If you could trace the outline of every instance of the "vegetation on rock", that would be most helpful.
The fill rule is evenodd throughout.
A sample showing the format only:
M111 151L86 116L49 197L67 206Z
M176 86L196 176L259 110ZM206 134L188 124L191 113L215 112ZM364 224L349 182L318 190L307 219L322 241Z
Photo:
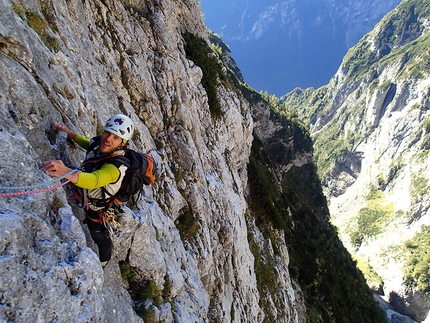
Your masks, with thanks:
M218 57L215 55L213 50L206 40L199 37L187 31L183 36L185 43L185 51L188 59L189 59L202 69L203 77L201 82L207 93L210 110L214 118L219 118L223 115L217 93L218 80L226 78L222 70L222 64Z
M312 151L311 138L302 131L300 124L279 116L285 126L282 133L277 134L278 138L272 138L271 143L264 143L256 136L254 141L248 170L250 187L249 203L252 214L256 219L256 224L266 236L270 237L271 227L283 230L289 247L290 263L290 273L299 283L305 295L308 314L308 322L332 321L353 322L386 322L385 315L375 302L362 274L341 242L334 227L328 222L328 210L316 172L314 165L311 163L301 167L292 166L290 171L276 175L282 179L280 191L273 176L280 165L290 165L297 152ZM273 273L267 268L268 260L263 261L262 257L255 253L256 261L256 270L258 285L270 289ZM293 137L294 145L288 149L279 145L280 139ZM270 313L265 321L270 323ZM266 308L268 314L271 310Z
M404 270L405 276L405 281L407 286L410 290L415 289L422 292L427 295L430 295L430 248L429 244L430 238L430 226L423 226L421 232L414 237L414 238L407 241L404 246L407 257L407 264Z

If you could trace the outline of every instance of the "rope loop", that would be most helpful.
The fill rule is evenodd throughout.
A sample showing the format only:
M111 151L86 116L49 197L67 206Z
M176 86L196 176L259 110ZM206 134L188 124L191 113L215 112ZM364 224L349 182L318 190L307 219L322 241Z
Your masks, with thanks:
M67 184L79 174L79 169L74 169L62 177L61 177L42 183L34 185L28 186L24 186L10 187L0 186L0 191L17 191L15 192L0 192L0 197L9 197L27 195L50 192ZM77 173L69 179L63 182L60 181L75 172ZM60 182L59 184L52 186L55 182ZM48 187L44 189L35 189L41 187Z

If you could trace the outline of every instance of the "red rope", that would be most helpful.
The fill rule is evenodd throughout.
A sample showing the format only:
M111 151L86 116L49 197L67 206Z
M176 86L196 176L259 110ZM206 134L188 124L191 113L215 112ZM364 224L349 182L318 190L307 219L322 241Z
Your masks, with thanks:
M35 194L41 193L45 193L54 190L63 186L67 184L68 183L80 173L78 172L76 172L76 174L66 181L55 186L44 189L35 190L29 191L16 192L4 193L0 193L0 197L10 197Z

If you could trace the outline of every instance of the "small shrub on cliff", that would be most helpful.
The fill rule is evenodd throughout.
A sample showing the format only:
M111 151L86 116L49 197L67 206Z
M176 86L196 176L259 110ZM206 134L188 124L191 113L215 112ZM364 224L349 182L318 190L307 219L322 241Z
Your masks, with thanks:
M423 226L421 232L417 234L414 238L405 243L405 247L407 255L407 263L404 270L404 274L406 286L411 290L416 289L427 295L430 295L430 247L428 241L430 241L430 226Z
M156 322L154 313L149 307L147 309L148 301L155 306L160 307L163 303L163 296L162 292L158 287L155 282L147 280L143 280L134 268L126 261L121 261L119 264L122 278L128 282L128 290L132 299L134 303L134 307L138 315L143 318L145 322L149 323L152 322Z
M378 291L382 291L382 286L383 288L384 283L382 279L377 273L370 265L365 259L355 256L354 258L357 263L358 268L359 268L365 277L368 285L371 286L372 290Z
M427 178L423 175L419 174L412 174L411 184L409 189L411 197L413 201L413 202L418 203L424 195L428 193L429 187L429 182Z
M189 239L195 236L198 232L199 226L196 217L195 217L190 209L186 207L180 211L183 213L179 216L175 222L175 224L179 232L182 239L183 240Z
M208 102L211 113L214 118L220 118L223 114L217 94L218 78L223 79L226 77L222 71L222 67L217 57L218 56L207 42L202 38L187 31L183 36L185 43L185 50L187 58L193 62L202 69L203 77L201 82L206 91L208 98Z
M123 261L119 263L122 278L128 282L132 282L137 280L138 276L138 274L137 273L129 263L125 261Z

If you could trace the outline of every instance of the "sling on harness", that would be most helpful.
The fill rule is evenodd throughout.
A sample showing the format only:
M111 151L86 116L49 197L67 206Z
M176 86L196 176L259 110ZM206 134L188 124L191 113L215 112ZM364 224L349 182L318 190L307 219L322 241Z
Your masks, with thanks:
M119 237L122 232L121 228L121 224L117 220L116 216L117 212L114 208L110 208L106 210L101 210L97 211L87 210L86 213L87 220L98 223L106 228L111 238ZM95 217L90 216L92 213Z

